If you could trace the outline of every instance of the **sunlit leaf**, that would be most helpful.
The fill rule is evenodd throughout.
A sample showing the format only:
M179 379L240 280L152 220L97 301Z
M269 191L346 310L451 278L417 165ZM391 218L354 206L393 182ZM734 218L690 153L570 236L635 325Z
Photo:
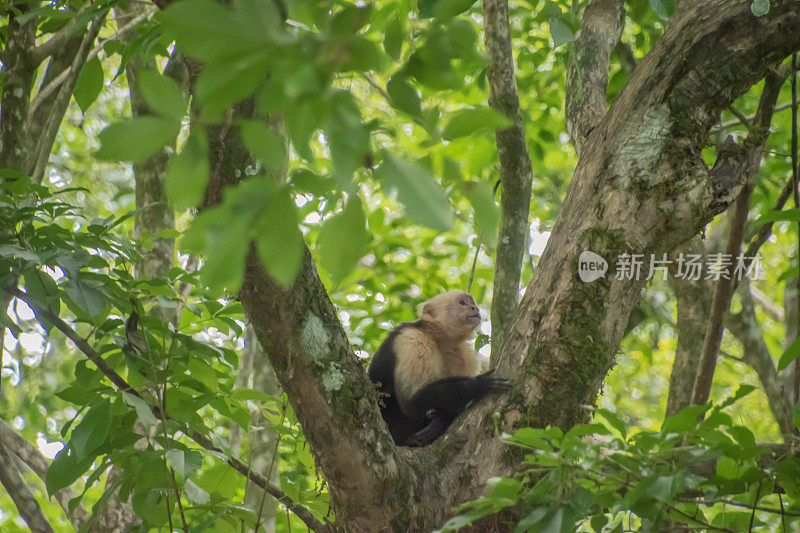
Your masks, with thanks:
M385 152L383 158L383 162L376 172L378 178L386 189L390 191L397 191L399 201L404 204L408 217L419 223L441 231L451 229L453 222L453 217L446 194L427 168L418 164L405 161Z
M392 100L392 104L399 109L413 116L419 116L421 113L421 100L418 93L411 85L405 77L397 75L390 79L387 85L387 92Z
M104 83L104 74L102 69L102 65L98 56L86 62L82 68L73 90L73 95L81 110L85 113L88 108L97 98L103 89Z
M137 161L149 157L168 144L174 141L180 125L178 121L161 117L149 116L135 117L129 121L116 123L109 126L99 134L98 138L101 144L100 148L96 153L97 158L121 161Z
M781 371L788 367L789 364L797 359L800 354L800 335L793 340L793 341L789 347L784 351L779 360L777 366L777 370Z
M61 489L67 487L79 478L82 474L86 472L91 464L91 460L79 459L76 453L70 453L68 448L64 447L56 456L47 469L46 473L45 484L48 494L52 496L56 492Z
M69 443L77 458L82 459L89 457L89 454L103 444L109 433L111 421L111 405L107 400L103 400L90 407L90 408L81 421L72 431Z
M445 127L443 133L443 139L450 140L464 136L469 135L484 128L497 129L508 127L511 122L494 109L487 107L477 107L475 108L462 109L453 113Z
M263 213L257 224L256 239L256 246L260 257L270 275L283 285L288 286L294 279L301 266L305 247L302 235L298 227L296 206L290 197L288 188L282 187L271 194L269 199L264 206Z
M138 73L138 85L147 104L153 113L177 120L181 119L186 111L187 102L182 92L175 82L165 76L153 71L141 69Z
M286 165L286 148L283 140L279 134L272 128L262 122L250 120L244 120L240 124L243 139L247 146L261 161L267 167L280 169Z
M335 282L342 280L353 270L356 264L366 251L369 239L369 235L366 228L366 220L360 200L356 197L349 199L342 212L328 219L321 228L317 242L322 267L329 273Z
M167 172L165 187L168 198L176 209L185 209L198 206L202 199L209 176L208 149L205 133L202 129L194 129L192 133L180 152L171 159Z

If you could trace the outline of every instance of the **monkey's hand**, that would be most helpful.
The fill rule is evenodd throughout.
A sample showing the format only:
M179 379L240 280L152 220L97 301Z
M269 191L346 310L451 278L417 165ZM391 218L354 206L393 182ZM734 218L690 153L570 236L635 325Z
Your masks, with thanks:
M510 389L512 384L510 380L493 376L495 369L491 369L486 372L475 377L476 384L479 391L483 393L482 395L491 394L498 394L506 392Z

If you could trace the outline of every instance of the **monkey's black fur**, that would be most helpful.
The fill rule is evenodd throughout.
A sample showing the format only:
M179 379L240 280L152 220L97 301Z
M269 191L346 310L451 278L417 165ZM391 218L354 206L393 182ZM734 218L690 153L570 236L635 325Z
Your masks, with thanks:
M489 394L505 392L510 388L510 381L492 376L493 370L474 377L459 376L443 378L430 383L415 393L404 410L397 398L395 383L395 371L397 360L394 345L395 339L404 329L420 327L418 322L402 324L390 332L378 349L370 364L368 373L372 382L376 384L381 395L381 413L397 446L424 446L430 444L444 432L470 401L481 399Z

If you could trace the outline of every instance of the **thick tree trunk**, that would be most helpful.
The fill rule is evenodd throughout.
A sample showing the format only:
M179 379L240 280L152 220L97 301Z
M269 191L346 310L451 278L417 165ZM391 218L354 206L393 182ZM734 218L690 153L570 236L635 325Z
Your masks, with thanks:
M691 399L695 378L701 357L702 347L708 318L710 313L713 285L709 280L701 279L682 278L673 271L668 280L675 294L677 306L676 316L677 328L677 346L669 384L669 391L665 416L670 417L691 404ZM678 247L671 257L677 262L677 255L699 254L705 256L706 248L698 237Z

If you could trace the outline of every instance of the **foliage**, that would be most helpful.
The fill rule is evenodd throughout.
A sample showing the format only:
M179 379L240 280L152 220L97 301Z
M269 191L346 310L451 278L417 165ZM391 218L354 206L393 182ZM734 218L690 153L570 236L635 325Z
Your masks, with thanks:
M58 433L66 445L56 456L47 473L46 487L49 495L83 477L83 492L70 505L77 505L88 491L101 501L118 488L122 497L132 492L134 509L144 521L143 528L165 526L168 509L176 513L171 471L178 489L192 506L186 517L191 528L228 530L242 523L255 524L256 510L230 503L241 498L244 480L229 468L224 454L202 450L188 443L185 435L195 432L211 435L208 420L223 427L235 424L246 430L250 427L249 401L260 405L268 426L280 434L281 453L291 453L295 467L281 473L281 483L287 493L323 515L328 510L309 470L313 465L290 407L285 401L245 387L233 388L238 358L234 345L243 332L241 303L214 299L199 292L186 304L177 290L184 283L197 284L197 274L173 267L165 280L135 280L129 268L138 258L138 250L128 239L119 239L113 232L132 215L87 221L80 214L79 209L20 175L5 182L11 193L0 196L4 214L15 218L2 222L17 226L18 245L2 244L3 286L20 276L29 296L58 316L63 305L72 318L69 325L93 339L97 352L144 397L119 392L103 381L103 373L80 358L74 365L74 376L62 380L55 405L74 405L73 413ZM162 309L181 309L179 321L174 325L147 314L138 332L146 344L146 356L127 341L123 316L155 305ZM118 482L99 489L96 485L111 463L125 472ZM170 417L166 422L155 418L153 406L165 406ZM42 329L51 331L55 325L42 313L35 314ZM12 321L6 324L18 338L22 332ZM220 436L215 436L217 447L229 448ZM214 340L199 343L196 336Z
M800 458L756 443L755 436L748 427L736 423L725 409L753 391L754 387L742 386L736 394L718 405L692 406L665 420L659 431L641 430L628 426L612 411L596 409L595 423L575 426L565 432L557 428L523 428L505 439L524 459L524 467L512 477L491 479L484 496L461 505L458 514L446 523L440 531L455 531L488 515L511 509L521 518L513 531L598 531L659 530L668 522L683 524L693 529L740 531L762 528L788 531L795 530L800 522ZM760 460L772 454L779 457L769 468L762 468Z

